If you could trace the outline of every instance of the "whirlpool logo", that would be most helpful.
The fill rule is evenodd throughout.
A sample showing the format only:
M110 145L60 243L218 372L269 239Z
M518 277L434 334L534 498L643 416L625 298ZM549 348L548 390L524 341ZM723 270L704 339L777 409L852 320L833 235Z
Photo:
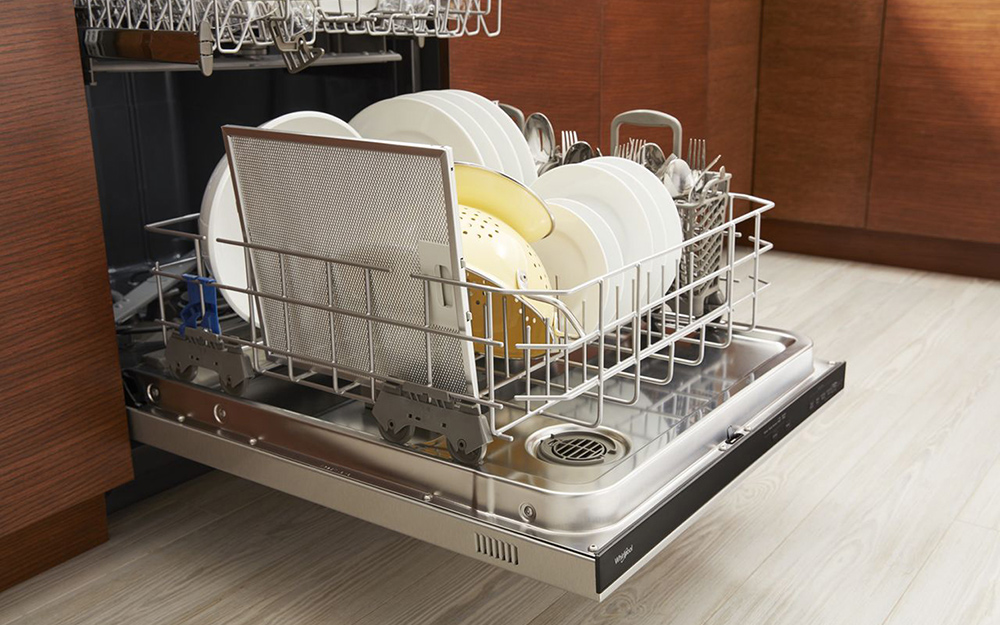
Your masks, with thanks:
M614 562L616 565L620 564L625 561L625 560L633 550L633 545L629 545L625 550L614 558Z

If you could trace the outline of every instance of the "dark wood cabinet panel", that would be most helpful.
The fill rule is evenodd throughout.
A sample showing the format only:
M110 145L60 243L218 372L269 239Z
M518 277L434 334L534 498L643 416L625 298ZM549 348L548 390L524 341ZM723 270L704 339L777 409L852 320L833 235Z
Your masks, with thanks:
M823 224L864 227L868 193L883 8L883 0L834 0L804 3L797 0L764 0L763 9L754 191L777 202L773 218Z
M868 226L872 229L1000 244L1000 176L995 172L1000 158L1000 4L997 0L888 0L875 141Z
M0 536L10 534L103 493L131 477L129 445L107 277L107 269L73 6L64 0L4 3L5 26L0 51L0 127L0 176L5 188L0 216L0 316L0 523Z
M543 2L509 0L503 3L502 34L494 38L477 36L450 41L448 54L450 83L452 87L471 90L521 108L526 115L539 110L549 116L556 130L576 130L583 139L594 141L600 136L601 0L554 0Z
M876 231L860 228L847 228L771 219L766 222L762 236L783 251L845 259L863 262L907 267L929 271L951 273L1000 280L1000 246L973 242ZM745 234L752 234L752 226L746 222L740 229Z
M669 1L653 0L605 0L601 53L601 145L610 150L610 124L614 116L624 111L639 108L661 110L678 118L682 123L686 137L707 137L707 85L709 30L708 0ZM634 129L628 134L658 142L668 154L672 139L669 131Z
M752 189L753 166L757 100L757 79L759 59L761 0L709 0L709 38L707 96L708 104L708 148L711 155L723 154L722 164L733 174L733 190L745 192Z
M0 591L16 584L82 553L106 541L108 536L104 496L98 495L0 538Z
M608 152L612 116L632 108L656 108L680 117L687 137L707 137L711 155L721 153L738 191L750 190L778 204L768 217L782 233L785 249L978 275L975 258L991 261L1000 242L1000 179L990 168L1000 160L1000 40L996 35L1000 6L994 0L836 0L807 4L790 0L589 0L579 5L563 2L529 4L510 0L504 6L503 34L497 38L454 41L450 61L453 86L470 88L532 110L548 111L559 129L575 129ZM670 145L669 132L632 129L628 133ZM947 245L948 239L982 243L958 248Z
M504 3L502 35L494 39L472 38L449 42L449 74L452 87L470 89L523 108L526 114L538 109L549 114L557 130L572 129L610 154L610 122L617 113L636 108L651 108L666 111L682 120L686 137L708 138L715 152L725 153L727 166L744 180L743 188L749 190L756 102L760 0L701 0L664 2L660 0L589 0L575 4L562 1L530 4L514 0ZM668 131L632 128L627 133L670 146L673 140Z

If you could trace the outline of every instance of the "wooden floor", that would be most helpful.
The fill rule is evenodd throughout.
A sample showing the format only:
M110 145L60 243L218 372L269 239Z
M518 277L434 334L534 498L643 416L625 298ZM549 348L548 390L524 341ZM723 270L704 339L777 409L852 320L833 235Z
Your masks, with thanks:
M762 304L767 325L800 330L813 338L822 357L848 360L848 387L677 540L606 602L598 604L224 474L211 474L112 517L110 543L0 595L0 624L292 624L485 623L545 625L595 623L703 624L1000 624L1000 283L775 253L766 260L766 276L774 281Z

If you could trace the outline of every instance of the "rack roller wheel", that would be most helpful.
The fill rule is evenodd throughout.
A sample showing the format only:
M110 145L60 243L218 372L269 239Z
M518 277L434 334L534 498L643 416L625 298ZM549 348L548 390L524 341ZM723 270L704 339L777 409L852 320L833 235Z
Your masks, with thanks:
M198 372L198 367L195 365L184 366L179 363L175 362L170 365L171 373L178 379L185 382L190 382L194 380Z
M415 427L411 426L405 426L397 429L393 429L396 424L391 421L385 427L379 422L378 427L381 436L387 441L396 444L404 444L410 440L415 432Z
M477 467L482 464L486 456L487 446L483 445L474 449L466 449L465 440L460 440L454 443L449 437L446 441L448 450L453 459L457 462L466 466Z
M225 376L220 376L219 380L221 389L227 394L238 397L243 395L247 386L247 379L231 380Z

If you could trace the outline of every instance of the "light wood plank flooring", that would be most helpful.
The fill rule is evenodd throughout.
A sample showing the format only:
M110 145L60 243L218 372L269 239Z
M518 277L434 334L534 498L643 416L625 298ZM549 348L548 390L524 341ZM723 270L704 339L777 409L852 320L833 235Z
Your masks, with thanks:
M755 469L739 487L714 504L698 522L606 602L598 604L221 473L212 473L112 517L111 542L0 595L0 624L373 624L406 623L540 625L599 623L698 624L971 624L1000 622L1000 283L774 252L765 258L765 274L773 283L761 303L766 325L799 330L814 339L819 356L849 361L847 389Z

